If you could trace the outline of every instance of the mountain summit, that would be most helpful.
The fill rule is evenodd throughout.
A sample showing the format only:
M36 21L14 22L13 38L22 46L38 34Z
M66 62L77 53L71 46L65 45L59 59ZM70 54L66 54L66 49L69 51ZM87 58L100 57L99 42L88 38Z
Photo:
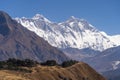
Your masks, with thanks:
M56 48L51 46L51 45L47 44L49 43L43 39L35 34L35 33L30 31L25 28L20 24L18 24L15 20L11 19L11 18L7 13L0 11L0 60L5 60L9 58L26 59L26 58L28 59L32 59L38 61L45 61L49 59L56 60L57 62L61 62L67 60L68 60L68 59L64 53L60 51Z
M9 15L8 15L4 12L0 11L0 36L7 36L9 34L12 29L12 28L9 23L12 22L12 21ZM6 23L7 23L7 24L6 25ZM10 26L7 26L8 25Z
M41 14L37 14L31 19L36 20L38 20L45 21L49 23L51 23L49 20L42 15Z
M19 23L21 24L28 29L34 32L39 36L45 39L46 40L53 46L60 48L60 49L73 48L81 49L88 48L99 51L102 51L106 49L120 45L120 44L117 40L117 42L112 38L105 33L105 32L97 30L97 29L85 20L83 19L76 18L72 16L71 18L64 22L60 23L52 23L54 22L48 23L49 22L43 19L41 22L41 19L35 19L31 18L31 19L18 18L14 19ZM118 39L120 38L118 37L117 37ZM45 16L44 18L46 19Z

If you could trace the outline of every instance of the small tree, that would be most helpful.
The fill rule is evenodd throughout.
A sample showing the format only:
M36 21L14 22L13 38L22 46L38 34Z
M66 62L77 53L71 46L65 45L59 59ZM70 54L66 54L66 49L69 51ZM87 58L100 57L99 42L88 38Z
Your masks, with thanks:
M30 60L31 59L26 59L25 58L24 63L23 65L27 67L32 67L36 65L37 64L36 61Z

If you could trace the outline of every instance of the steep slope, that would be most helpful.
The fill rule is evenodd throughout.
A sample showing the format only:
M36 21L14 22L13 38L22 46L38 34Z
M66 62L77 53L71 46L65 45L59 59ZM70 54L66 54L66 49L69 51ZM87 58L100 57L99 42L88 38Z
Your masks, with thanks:
M111 70L115 70L119 68L120 68L120 46L112 48L106 50L102 52L98 55L92 58L86 60L86 62L90 64L92 66L97 70L101 72L105 72Z
M21 72L11 71L6 71L4 70L0 71L0 80L9 80L7 79L11 80L13 79L18 80L22 79L23 80L105 80L105 78L103 77L91 68L91 67L84 63L81 62L79 63L67 68L63 68L58 66L54 66L50 67L46 66L40 66L29 68L29 69L33 71L30 73Z
M55 23L50 21L43 16L38 14L33 17L34 18L29 19L24 17L25 18L15 18L16 22L17 21L24 26L30 30L34 32L41 37L42 37L46 40L53 46L64 49L69 48L75 48L79 49L90 48L90 49L102 51L106 49L120 45L120 43L118 43L112 40L111 39L106 33L98 30L90 24L85 20L76 18L72 16L71 18L64 22L60 23Z
M11 19L11 18L7 13L0 11L0 60L5 60L9 58L10 58L26 59L27 58L39 61L44 61L49 59L53 59L57 61L57 62L61 62L67 60L68 60L68 59L64 53L60 51L56 48L51 46L52 45L49 45L47 41L46 41L40 37L38 36L34 33L28 30L21 25L16 22L16 21Z

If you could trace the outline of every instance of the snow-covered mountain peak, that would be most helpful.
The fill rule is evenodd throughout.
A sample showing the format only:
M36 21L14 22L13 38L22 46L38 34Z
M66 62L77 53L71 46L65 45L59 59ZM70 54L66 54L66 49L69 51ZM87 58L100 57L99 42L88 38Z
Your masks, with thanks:
M73 16L71 16L68 18L69 19L64 22L80 22L80 19Z
M61 25L68 27L71 27L73 29L80 29L82 31L88 30L93 31L98 31L96 28L84 19L75 18L74 16L71 16L69 19L64 22L58 24Z
M35 17L34 15L32 19L35 20L39 20L44 21L50 23L52 22L46 18L42 15L40 14L36 14Z
M32 19L44 19L45 17L44 16L40 14L36 14L35 17L34 15Z
M54 23L50 21L46 18L45 17L38 14L33 17L34 18L28 19L24 19L20 18L15 20L17 21L27 28L28 29L34 32L39 36L45 39L46 40L53 46L64 49L67 48L75 48L79 49L90 48L96 50L102 51L108 48L114 47L120 45L119 43L118 43L120 38L118 37L116 37L118 41L115 42L112 37L110 37L104 32L98 30L88 22L86 20L73 17L73 15L71 18L64 22L60 23Z

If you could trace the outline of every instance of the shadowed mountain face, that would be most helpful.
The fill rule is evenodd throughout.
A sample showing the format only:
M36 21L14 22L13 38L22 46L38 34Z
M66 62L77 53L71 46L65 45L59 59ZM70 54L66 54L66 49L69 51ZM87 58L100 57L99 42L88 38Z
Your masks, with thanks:
M12 20L10 16L4 12L0 11L0 60L5 60L9 58L10 58L26 59L27 58L39 61L45 61L51 59L58 61L56 62L61 62L67 60L69 59L64 55L65 54L57 49L58 48L52 47L52 46L48 44L48 42L38 36L34 33L28 30L16 22L17 21Z
M107 71L102 74L109 80L120 80L120 67L119 69Z
M82 61L86 61L87 58L90 58L95 56L101 53L99 52L101 51L96 51L92 49L88 48L81 49L73 48L65 48L67 49L62 49L63 52L68 56L74 60Z
M106 50L102 52L98 55L89 59L86 60L86 62L90 64L90 65L94 67L94 69L95 69L101 72L104 72L113 70L113 71L119 68L120 68L120 46L112 48Z
M7 23L6 19L10 20L9 16L4 16L6 15L8 14L6 14L0 13L0 34L4 36L8 35L10 31L9 26L8 28Z

